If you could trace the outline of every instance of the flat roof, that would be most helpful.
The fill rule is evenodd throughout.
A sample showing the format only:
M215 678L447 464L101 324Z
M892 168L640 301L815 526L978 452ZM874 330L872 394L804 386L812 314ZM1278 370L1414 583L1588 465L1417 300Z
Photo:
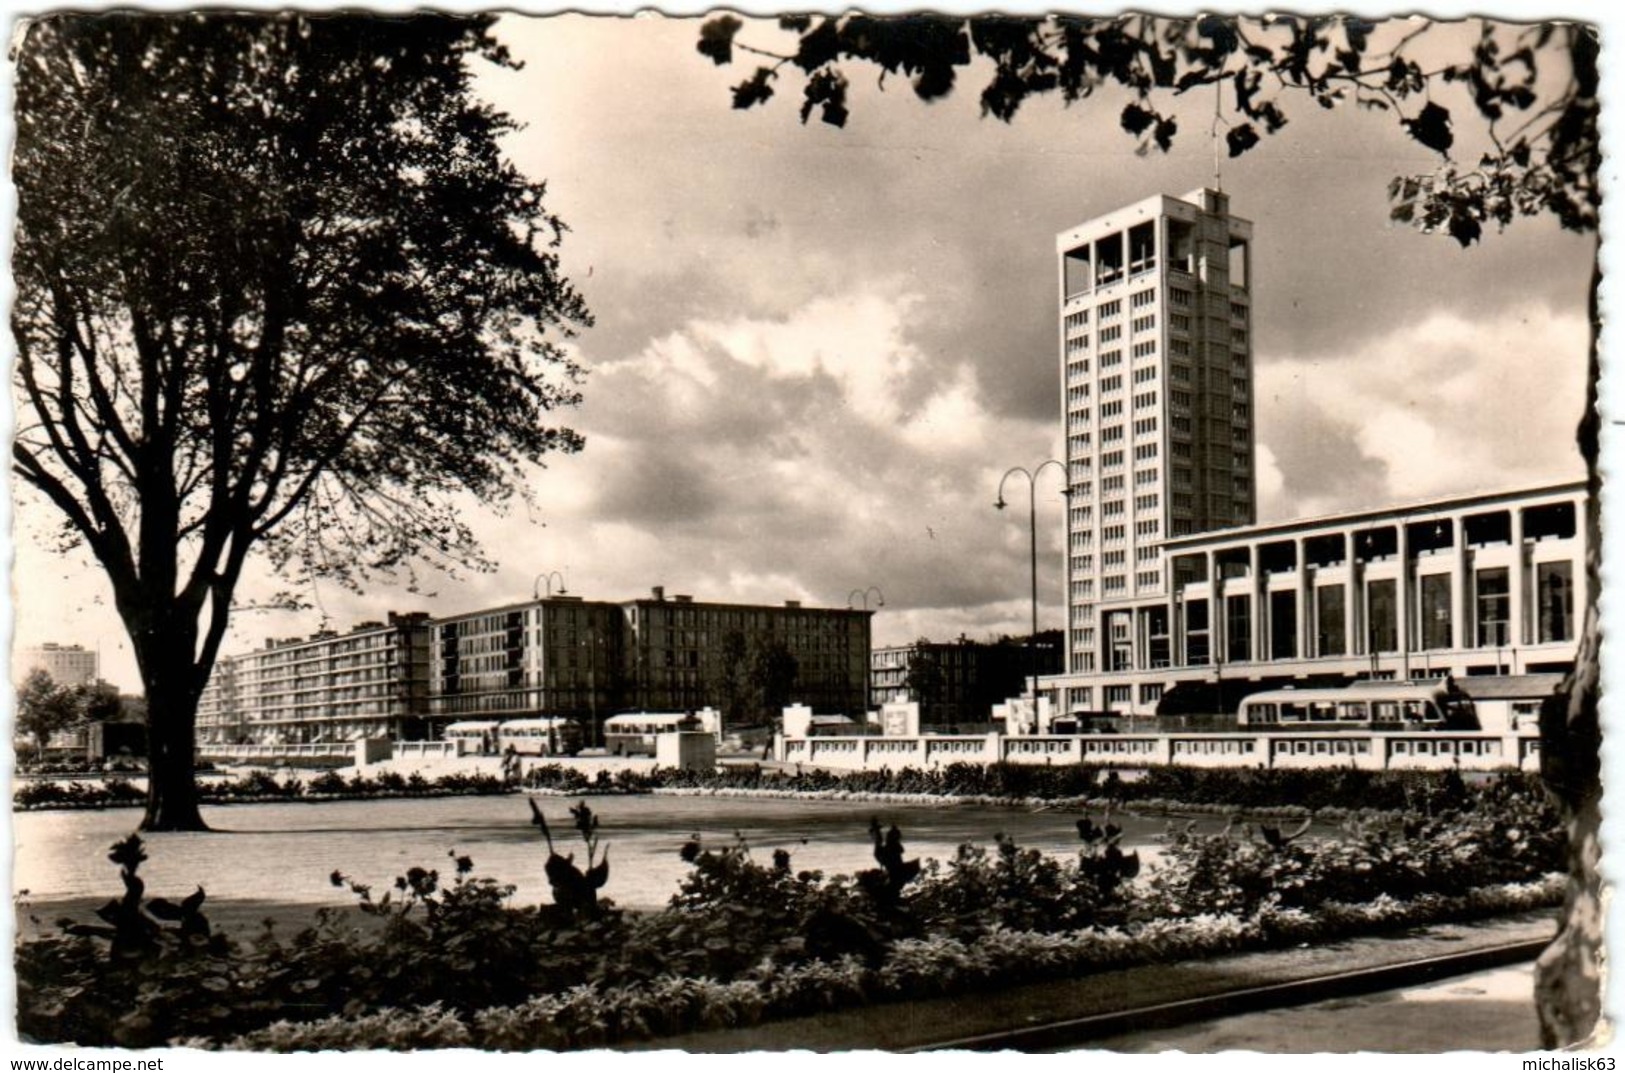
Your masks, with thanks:
M1531 488L1470 493L1445 498L1356 511L1205 531L1201 533L1169 538L1161 542L1162 547L1169 549L1197 546L1273 533L1316 528L1334 528L1376 519L1398 519L1411 515L1428 515L1478 504L1509 503L1520 500L1583 492L1587 486L1584 479Z

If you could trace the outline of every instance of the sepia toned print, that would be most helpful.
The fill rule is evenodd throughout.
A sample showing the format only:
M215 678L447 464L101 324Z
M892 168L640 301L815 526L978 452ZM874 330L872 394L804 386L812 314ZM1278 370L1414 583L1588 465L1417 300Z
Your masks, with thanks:
M16 34L13 179L16 1034L26 1045L229 1050L680 1050L1535 1051L1600 1042L1598 32L1583 22L1205 16L649 16L134 12L38 16Z

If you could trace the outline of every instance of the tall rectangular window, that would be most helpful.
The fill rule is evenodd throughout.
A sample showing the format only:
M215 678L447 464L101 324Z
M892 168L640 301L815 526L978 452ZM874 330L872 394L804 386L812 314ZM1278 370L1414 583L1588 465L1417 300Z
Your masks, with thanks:
M1207 665L1210 660L1210 643L1208 601L1203 599L1185 601L1186 663L1192 666Z
M1510 643L1510 593L1507 568L1489 568L1478 570L1475 575L1475 602L1477 614L1477 647L1503 646Z
M1272 659L1291 659L1297 656L1297 604L1296 593L1291 591L1276 591L1269 594L1270 628L1270 650Z
M1452 646L1451 597L1451 583L1449 574L1424 574L1419 580L1419 602L1418 611L1422 650L1448 649Z
M1368 637L1369 651L1378 653L1398 651L1396 582L1390 579L1369 581L1367 585Z
M1227 662L1242 662L1251 660L1251 627L1250 598L1245 595L1234 595L1226 597L1226 618Z
M1536 570L1538 621L1538 642L1545 643L1569 641L1574 639L1573 620L1573 595L1572 564L1568 562L1538 563Z
M1317 656L1339 656L1347 654L1345 627L1346 618L1345 591L1343 584L1321 585L1316 589L1317 611Z

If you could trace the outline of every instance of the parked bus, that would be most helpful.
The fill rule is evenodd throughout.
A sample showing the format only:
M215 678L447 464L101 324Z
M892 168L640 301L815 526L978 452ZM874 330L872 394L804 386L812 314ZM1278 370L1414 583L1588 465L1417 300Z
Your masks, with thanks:
M497 752L497 732L500 722L493 720L463 721L448 724L443 734L444 740L462 742L459 752L463 754L492 755Z
M715 713L707 711L699 713L625 713L610 717L604 723L604 747L611 755L655 755L657 735L682 730L704 731L714 734L719 733Z
M542 717L504 721L497 727L497 746L505 755L510 748L518 754L532 756L573 755L580 750L582 739L580 727L574 722L563 717Z
M1330 730L1353 729L1398 730L1429 729L1477 729L1478 722L1469 699L1439 683L1371 682L1340 688L1292 688L1255 693L1243 700L1237 713L1239 730L1316 729Z

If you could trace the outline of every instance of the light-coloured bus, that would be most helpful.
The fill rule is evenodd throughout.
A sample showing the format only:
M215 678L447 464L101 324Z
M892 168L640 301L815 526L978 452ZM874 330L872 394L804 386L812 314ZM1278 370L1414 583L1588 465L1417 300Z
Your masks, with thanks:
M1469 700L1438 682L1367 682L1342 688L1292 688L1263 691L1244 698L1238 710L1238 729L1265 731L1281 729L1306 730L1372 729L1379 730L1446 729L1477 729L1478 723Z
M610 717L604 723L604 748L613 755L655 755L657 735L682 730L703 731L714 735L718 732L717 717L714 711L707 710L696 713L624 713Z

